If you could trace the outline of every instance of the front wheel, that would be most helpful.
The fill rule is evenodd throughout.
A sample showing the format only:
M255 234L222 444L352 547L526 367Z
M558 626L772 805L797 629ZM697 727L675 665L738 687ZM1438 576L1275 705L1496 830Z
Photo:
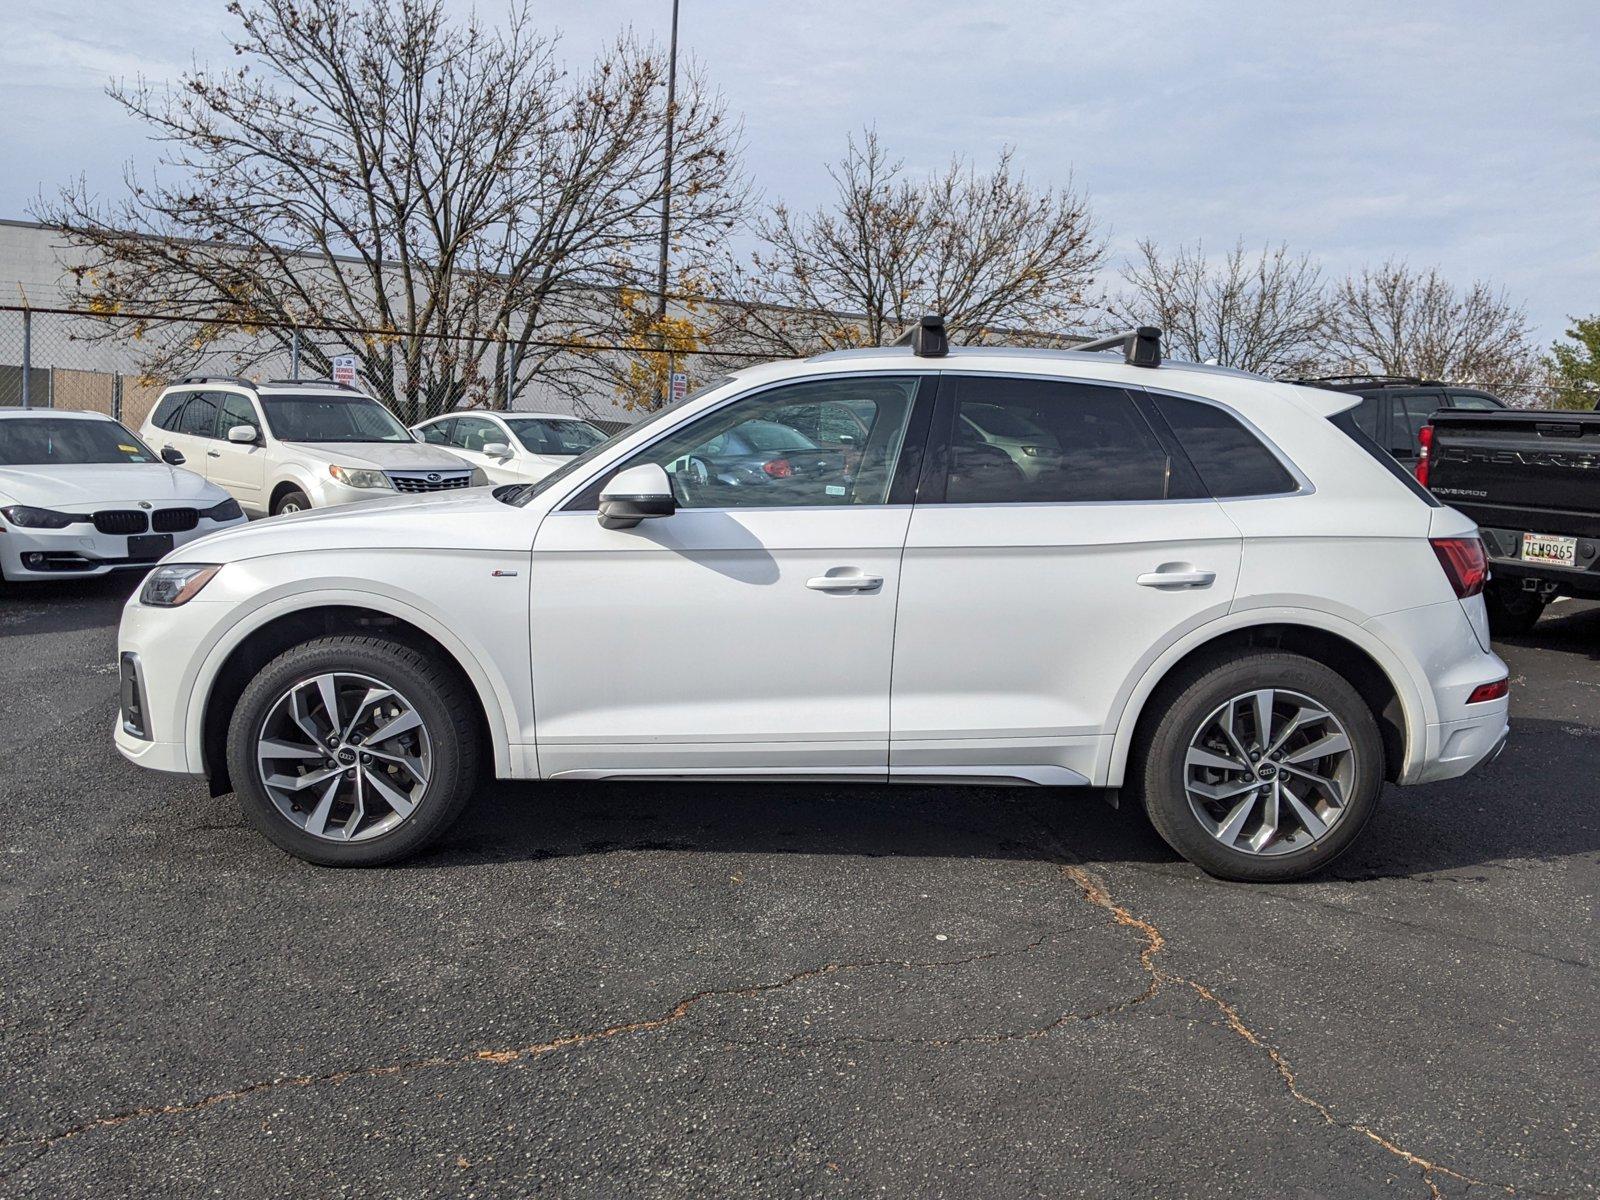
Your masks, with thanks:
M273 506L271 515L279 515L302 512L311 509L312 505L307 495L299 490L290 490L281 495Z
M289 649L266 666L247 687L232 714L227 737L228 766L246 816L271 841L295 856L322 865L370 866L391 862L412 854L440 837L463 811L474 789L480 758L479 741L470 715L476 708L467 686L451 666L401 643L371 636L339 635L312 640Z
M1155 829L1172 848L1208 873L1226 879L1267 882L1300 878L1321 869L1350 847L1374 812L1383 779L1383 743L1370 707L1346 679L1317 661L1284 652L1249 652L1201 664L1163 687L1154 698L1128 773L1128 789L1141 801Z

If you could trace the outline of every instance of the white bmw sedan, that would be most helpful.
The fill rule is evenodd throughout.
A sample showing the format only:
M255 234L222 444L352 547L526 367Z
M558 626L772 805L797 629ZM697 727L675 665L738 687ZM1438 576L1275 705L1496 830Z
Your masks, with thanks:
M114 419L100 414L30 409L0 409L0 580L17 581L97 576L121 569L146 569L171 550L206 534L244 522L244 514L227 493L191 471L157 457L139 438Z
M1426 493L1351 422L1351 396L1160 359L1156 330L1127 336L1124 354L951 348L931 318L912 344L747 368L581 455L537 483L316 513L208 537L160 566L126 608L120 630L122 701L115 742L136 764L208 777L215 792L235 790L255 827L285 850L325 865L391 862L437 839L468 803L477 779L838 779L909 783L980 782L1121 790L1177 851L1216 876L1284 880L1318 870L1350 846L1372 816L1385 780L1407 785L1457 777L1498 752L1507 734L1507 668L1491 650L1481 596L1486 561L1474 524ZM1001 427L1029 431L1000 445L980 432ZM1042 467L1018 465L1033 444L1049 448Z

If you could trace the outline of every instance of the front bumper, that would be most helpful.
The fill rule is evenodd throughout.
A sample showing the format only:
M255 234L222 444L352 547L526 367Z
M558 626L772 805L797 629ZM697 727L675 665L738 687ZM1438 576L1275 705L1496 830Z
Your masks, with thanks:
M0 521L0 570L9 581L85 578L101 576L120 570L149 570L166 552L130 557L129 535L99 533L90 525L79 523L60 529L24 528ZM173 549L204 536L244 522L243 516L233 521L216 521L202 517L194 529L170 534Z

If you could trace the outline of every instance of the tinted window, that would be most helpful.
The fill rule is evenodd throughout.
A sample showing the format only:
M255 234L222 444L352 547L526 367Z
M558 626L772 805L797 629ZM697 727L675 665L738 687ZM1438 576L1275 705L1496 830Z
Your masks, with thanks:
M508 427L530 452L560 456L577 455L605 441L608 436L599 429L582 420L538 418L518 418L507 416L505 420Z
M1212 496L1222 498L1277 494L1296 491L1297 482L1266 446L1235 417L1218 406L1153 393L1152 399Z
M181 392L169 394L160 401L151 419L154 426L167 431L176 431L178 414L185 401L189 399L191 393Z
M657 462L668 472L680 508L835 506L886 503L918 385L916 376L819 380L779 387L747 396L683 427L625 462L619 469ZM805 418L805 410L830 403L843 404L859 417L865 433L858 445L821 446L790 423ZM586 489L579 501L590 507L600 487Z
M1419 450L1418 435L1433 413L1445 407L1444 395L1439 392L1403 394L1395 398L1389 436L1390 452L1398 457L1417 458Z
M431 444L441 445L448 444L452 419L446 419L419 427L416 431L424 441Z
M20 417L0 420L0 466L142 463L155 463L157 458L131 433L116 421L41 417Z
M219 406L217 395L207 393L194 395L183 410L177 432L187 435L211 438L215 436L217 415Z
M1128 394L1120 389L1043 380L965 377L953 380L956 401L945 498L950 503L1028 503L1157 500L1169 497L1169 457Z
M222 399L221 414L218 426L219 436L225 437L231 428L241 425L257 426L258 421L252 406L245 397L235 394L223 394Z
M1380 411L1380 400L1375 397L1364 397L1356 408L1351 411L1352 420L1368 437L1376 439L1378 435L1378 423Z
M1482 393L1458 392L1448 393L1452 407L1461 409L1485 411L1504 409L1505 405L1495 397Z

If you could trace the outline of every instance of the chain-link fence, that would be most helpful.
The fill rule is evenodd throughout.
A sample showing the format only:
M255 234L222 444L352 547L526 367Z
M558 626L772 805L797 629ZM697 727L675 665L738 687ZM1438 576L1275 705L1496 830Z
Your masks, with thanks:
M581 416L618 429L661 401L673 399L724 369L726 355L550 337L469 337L323 326L290 327L226 319L175 318L156 314L103 313L82 309L0 306L0 405L103 412L138 429L165 385L185 375L242 376L256 381L329 378L344 369L352 370L354 383L391 407L407 424L461 407L533 410Z

